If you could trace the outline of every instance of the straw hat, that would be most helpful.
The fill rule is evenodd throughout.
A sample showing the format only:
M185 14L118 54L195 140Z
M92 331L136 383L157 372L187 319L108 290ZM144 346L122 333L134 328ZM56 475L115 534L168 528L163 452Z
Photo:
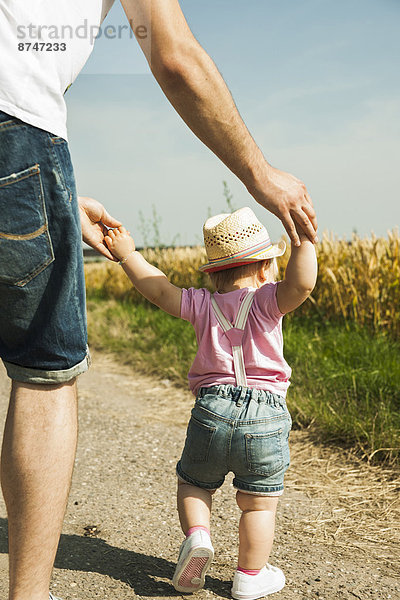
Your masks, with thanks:
M209 262L198 269L205 272L213 272L258 261L280 256L285 253L286 243L282 240L277 244L272 244L266 229L258 220L252 210L248 207L244 207L230 214L220 214L210 218L206 221L203 227L204 242Z

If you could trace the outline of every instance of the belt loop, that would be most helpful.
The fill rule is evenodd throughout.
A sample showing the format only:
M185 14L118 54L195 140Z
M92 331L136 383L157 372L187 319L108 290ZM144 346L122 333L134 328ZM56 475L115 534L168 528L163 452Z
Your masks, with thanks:
M248 388L244 386L238 386L241 390L238 398L236 402L236 406L242 406L244 400L246 396Z
M259 391L260 392L258 389L252 389L251 395L251 399L257 402L260 400L261 402L262 400L262 390L260 395Z
M267 392L264 390L257 390L258 392L258 399L259 403L267 403Z

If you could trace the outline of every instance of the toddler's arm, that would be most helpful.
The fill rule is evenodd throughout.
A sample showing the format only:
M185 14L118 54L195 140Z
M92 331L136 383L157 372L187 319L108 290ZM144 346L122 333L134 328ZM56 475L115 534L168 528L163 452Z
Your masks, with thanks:
M131 281L138 291L151 302L173 316L180 317L182 289L171 284L164 273L146 261L142 255L136 251L134 241L124 227L119 227L113 230L110 230L105 238L108 247L114 256L123 262L122 266Z
M298 248L292 244L291 249L291 255L286 270L284 280L278 284L277 291L277 301L279 309L283 313L287 313L295 309L304 302L311 293L315 286L317 275L317 264L315 248L306 235L298 231L301 240L301 244Z

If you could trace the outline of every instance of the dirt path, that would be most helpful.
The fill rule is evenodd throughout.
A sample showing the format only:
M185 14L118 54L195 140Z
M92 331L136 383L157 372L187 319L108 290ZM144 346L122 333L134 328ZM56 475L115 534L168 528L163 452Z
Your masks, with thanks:
M175 389L169 382L132 375L132 371L120 366L109 357L97 354L92 369L80 379L80 437L73 483L53 578L53 591L65 600L160 598L179 597L170 584L178 548L182 538L175 509L175 484L174 467L183 443L185 427L192 401L190 393ZM275 545L271 562L285 570L288 586L272 597L277 600L317 599L322 600L400 600L400 572L399 497L400 483L388 472L357 463L339 452L313 444L304 432L293 431L291 436L292 466L287 475L285 494L280 504ZM236 527L238 512L229 480L215 498L212 528L216 555L203 590L195 598L229 598L230 583L236 560ZM7 598L7 549L5 508L0 504L0 598ZM9 382L0 368L0 409L5 415Z

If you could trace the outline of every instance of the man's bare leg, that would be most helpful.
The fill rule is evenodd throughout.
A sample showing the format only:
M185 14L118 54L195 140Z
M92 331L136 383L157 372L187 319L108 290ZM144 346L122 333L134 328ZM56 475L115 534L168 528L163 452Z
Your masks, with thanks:
M1 482L8 513L9 541L10 584L9 600L48 600L51 574L59 539L69 491L77 443L77 404L76 381L58 386L40 386L13 382L3 441L1 464Z

